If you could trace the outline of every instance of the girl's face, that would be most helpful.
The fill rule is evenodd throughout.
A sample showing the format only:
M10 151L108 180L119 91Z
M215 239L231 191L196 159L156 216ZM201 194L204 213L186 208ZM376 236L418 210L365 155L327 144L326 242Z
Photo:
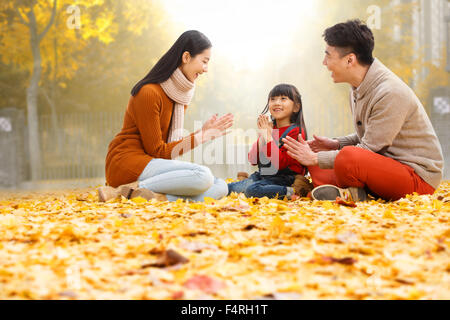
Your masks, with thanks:
M269 109L270 113L275 120L279 121L291 119L290 118L293 113L299 112L299 106L295 105L294 101L292 101L289 97L285 96L279 96L275 97L271 97L269 100Z
M189 52L184 52L182 59L182 65L179 67L188 80L195 82L199 75L204 73L208 71L208 65L211 55L211 48L205 50L201 53L196 55L194 58L190 56Z

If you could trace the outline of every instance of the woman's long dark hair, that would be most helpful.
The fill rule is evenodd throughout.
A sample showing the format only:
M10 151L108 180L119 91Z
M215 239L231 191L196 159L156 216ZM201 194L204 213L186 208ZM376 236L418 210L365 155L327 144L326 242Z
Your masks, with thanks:
M147 75L135 85L131 91L131 95L135 96L144 84L155 83L160 83L166 81L181 64L182 60L182 56L184 52L188 51L192 58L201 53L205 50L212 47L210 40L201 32L195 30L191 30L183 33L176 41L173 45L160 59Z
M299 126L300 133L304 130L305 136L305 141L308 137L305 123L303 113L302 101L301 96L298 90L295 86L287 84L279 84L272 89L269 94L268 98L268 102L262 113L262 114L266 114L269 110L269 105L270 99L274 97L285 96L292 100L296 106L299 106L299 112L294 112L291 116L291 123L295 124ZM275 120L273 125L276 125Z

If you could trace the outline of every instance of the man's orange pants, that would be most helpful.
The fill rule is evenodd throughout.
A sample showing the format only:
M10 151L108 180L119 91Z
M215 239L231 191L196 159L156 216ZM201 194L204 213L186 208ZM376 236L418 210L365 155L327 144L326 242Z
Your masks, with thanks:
M395 201L415 192L421 195L429 194L433 194L435 189L418 176L412 168L395 160L361 148L355 147L345 147L339 153L335 160L334 169L321 169L317 166L308 168L315 187L322 185L329 184L343 188L352 187L368 188L371 193L382 198L382 199Z

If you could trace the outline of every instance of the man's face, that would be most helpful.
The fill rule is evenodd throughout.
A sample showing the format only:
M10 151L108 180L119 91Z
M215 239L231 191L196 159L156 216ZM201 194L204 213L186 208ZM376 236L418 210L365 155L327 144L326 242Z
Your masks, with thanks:
M325 57L323 63L328 69L328 70L332 72L331 75L335 83L340 83L347 82L349 65L348 60L348 54L341 57L341 55L335 46L334 47L327 45L325 52Z

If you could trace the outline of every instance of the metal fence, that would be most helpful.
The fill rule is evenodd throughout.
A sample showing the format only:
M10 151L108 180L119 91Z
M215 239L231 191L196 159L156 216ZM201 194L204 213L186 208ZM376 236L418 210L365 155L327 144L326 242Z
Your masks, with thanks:
M65 179L73 179L96 178L104 176L105 160L108 146L113 137L118 133L121 127L123 117L123 113L117 113L98 112L96 113L86 113L66 114L58 115L57 121L54 121L50 115L46 115L40 116L39 123L42 160L42 169L40 175L40 179L44 180Z
M431 97L431 102L432 108L430 117L434 128L439 139L440 140L444 157L444 179L450 179L450 88L448 87L435 88L432 92Z
M24 144L27 134L26 130L24 112L14 108L6 108L0 110L0 187L4 187L8 188L17 186L20 182L24 180L28 174L28 159L26 149Z
M41 155L41 169L37 176L40 181L54 180L79 179L86 179L104 177L104 166L108 145L116 133L120 130L123 117L123 113L96 112L98 113L85 113L63 114L53 117L49 115L40 115L39 120L39 132ZM0 109L0 188L12 188L17 187L23 182L29 180L30 176L29 168L28 135L24 112L15 108Z

